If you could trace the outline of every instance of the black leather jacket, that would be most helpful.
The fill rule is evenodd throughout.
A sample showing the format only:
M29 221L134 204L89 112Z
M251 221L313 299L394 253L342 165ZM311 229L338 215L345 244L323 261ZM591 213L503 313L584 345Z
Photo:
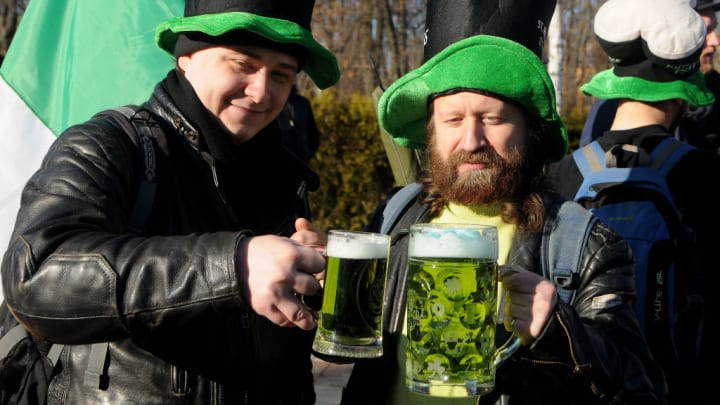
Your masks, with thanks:
M279 146L247 146L274 155L262 156L247 170L221 171L214 157L203 148L201 137L160 84L144 106L163 135L157 137L157 189L145 235L128 233L128 221L145 168L136 135L126 133L114 118L100 115L67 130L53 143L39 169L27 183L11 241L1 267L5 298L20 321L33 333L52 342L66 344L59 361L60 372L53 378L48 403L79 404L99 403L122 404L313 404L315 399L310 351L313 332L280 327L254 313L243 299L234 269L237 242L253 233L289 234L295 218L307 213L297 190L305 190L307 168ZM84 383L91 343L110 341L105 367L107 378L98 386ZM264 230L248 222L267 224ZM246 182L257 188L240 188ZM280 136L271 131L262 137Z
M495 391L479 399L478 404L626 404L653 404L664 403L667 392L664 376L650 353L633 312L632 303L635 297L632 258L628 244L604 224L596 221L583 253L575 300L572 306L559 300L553 315L540 337L528 347L523 347L498 368ZM397 355L399 336L404 320L404 299L397 296L404 296L407 261L407 227L412 223L428 221L427 206L422 209L409 209L395 229L392 245L384 321L384 357L379 359L357 361L343 395L341 405L362 404L395 404L390 397L400 367ZM543 275L541 256L542 231L535 234L518 234L513 242L508 262ZM554 221L561 199L548 199L548 221ZM499 326L497 342L503 343L509 335ZM621 300L619 306L604 305L609 297ZM366 388L370 381L375 381L375 389ZM470 397L466 402L453 403L475 403ZM368 230L380 229L372 224Z

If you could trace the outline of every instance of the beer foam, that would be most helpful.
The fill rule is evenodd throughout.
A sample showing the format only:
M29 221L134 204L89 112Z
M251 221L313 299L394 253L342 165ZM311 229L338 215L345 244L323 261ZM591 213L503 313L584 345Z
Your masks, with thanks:
M327 256L337 257L342 258L359 259L386 258L389 244L389 240L377 235L367 238L360 238L351 234L341 234L330 237L327 244L326 251Z
M496 247L497 241L497 237L495 233L483 235L479 230L459 228L429 229L425 228L422 232L417 232L413 233L409 244L409 255L413 257L433 257L456 258L486 258L497 259Z

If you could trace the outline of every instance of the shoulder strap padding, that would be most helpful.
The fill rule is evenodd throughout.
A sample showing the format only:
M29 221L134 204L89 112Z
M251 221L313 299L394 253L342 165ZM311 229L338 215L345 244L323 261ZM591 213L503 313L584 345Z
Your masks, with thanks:
M131 105L112 108L103 112L112 116L128 131L132 130L138 136L142 150L144 165L144 177L139 187L137 196L129 221L128 229L133 232L140 234L144 233L149 216L155 199L156 183L156 164L157 160L154 143L155 137L152 130L153 127L149 121L149 113L138 107ZM132 128L126 127L128 122L132 124ZM117 116L118 112L122 116Z
M650 154L648 159L639 159L645 164L640 166L620 168L614 166L614 156L611 151L605 152L596 140L573 152L573 158L583 177L583 181L574 198L575 201L584 198L594 198L602 185L607 185L632 182L644 187L669 195L665 177L678 161L694 147L669 137L659 143ZM623 148L635 148L639 154L645 152L633 145L619 145Z
M547 220L545 225L541 251L544 275L555 283L560 299L569 304L574 303L575 294L579 281L579 274L583 253L592 228L598 219L588 210L573 201L567 201L562 203L554 220Z
M400 215L414 198L416 198L419 193L422 189L422 185L419 183L411 183L403 187L395 193L387 203L383 212L383 218L380 232L387 234L394 226Z

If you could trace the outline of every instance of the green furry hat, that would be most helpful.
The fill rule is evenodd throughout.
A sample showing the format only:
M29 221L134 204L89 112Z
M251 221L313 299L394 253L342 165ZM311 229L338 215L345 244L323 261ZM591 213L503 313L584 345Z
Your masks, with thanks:
M307 57L304 61L303 69L320 89L332 86L339 80L340 72L335 55L317 42L312 35L310 25L315 0L295 0L291 1L275 0L241 0L227 1L205 0L187 0L183 17L176 17L160 24L156 30L156 44L170 54L174 54L176 44L180 35L186 33L200 33L215 37L237 30L244 30L280 44L293 44L303 46L307 51Z
M568 144L566 128L557 111L554 86L541 59L546 29L555 5L555 1L521 0L489 0L480 2L471 0L455 1L450 6L446 0L428 0L427 41L425 47L426 61L418 68L399 78L384 92L379 101L378 112L380 125L398 144L409 148L424 149L427 141L426 126L429 102L434 95L455 90L483 91L513 101L524 107L528 112L546 122L550 128L546 133L550 153L549 160L558 160L567 153Z

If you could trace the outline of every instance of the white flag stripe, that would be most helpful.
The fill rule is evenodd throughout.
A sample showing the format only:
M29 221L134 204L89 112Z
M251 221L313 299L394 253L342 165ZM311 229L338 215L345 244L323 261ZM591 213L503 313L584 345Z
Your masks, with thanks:
M15 93L0 76L0 98L3 106L0 110L0 152L4 156L0 161L0 250L3 254L7 248L19 206L20 194L27 180L39 166L42 159L48 148L55 138L54 134L44 125ZM4 296L0 288L0 300Z

